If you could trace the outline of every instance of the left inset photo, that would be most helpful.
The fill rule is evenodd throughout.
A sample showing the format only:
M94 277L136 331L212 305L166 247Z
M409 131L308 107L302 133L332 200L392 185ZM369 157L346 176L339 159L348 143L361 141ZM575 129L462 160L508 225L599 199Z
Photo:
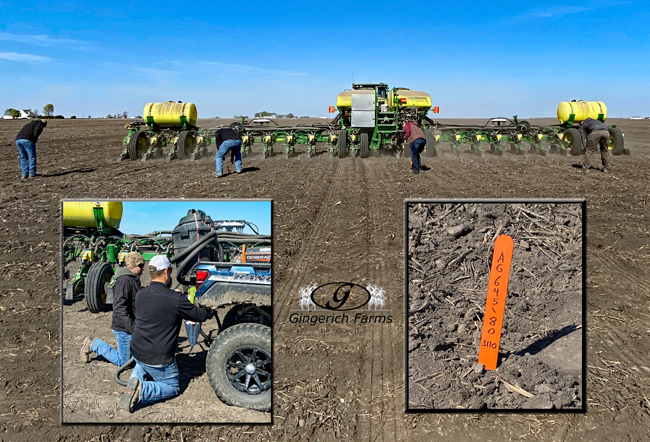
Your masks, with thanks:
M86 423L272 423L272 202L268 200L208 200L186 201L151 200L147 201L63 200L61 250L62 258L62 420L63 424Z

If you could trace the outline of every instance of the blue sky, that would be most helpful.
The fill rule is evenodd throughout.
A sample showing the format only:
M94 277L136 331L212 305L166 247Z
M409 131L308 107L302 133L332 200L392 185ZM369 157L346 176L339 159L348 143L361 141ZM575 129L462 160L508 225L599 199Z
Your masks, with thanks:
M173 230L181 218L185 217L190 209L202 210L214 220L244 220L256 225L260 234L271 235L271 201L123 201L123 214L119 229L126 234L145 234L161 230ZM250 229L246 228L243 233L253 233Z
M52 102L56 114L95 117L124 112L141 116L145 103L172 100L196 103L199 117L250 115L262 111L326 117L328 105L335 105L336 95L356 82L384 82L430 93L434 106L440 106L440 117L554 116L559 102L580 99L606 102L611 117L650 116L650 7L646 1L595 1L574 5L569 2L471 2L304 1L192 2L162 1L151 3L131 2L61 1L0 2L0 112L7 108L35 109Z

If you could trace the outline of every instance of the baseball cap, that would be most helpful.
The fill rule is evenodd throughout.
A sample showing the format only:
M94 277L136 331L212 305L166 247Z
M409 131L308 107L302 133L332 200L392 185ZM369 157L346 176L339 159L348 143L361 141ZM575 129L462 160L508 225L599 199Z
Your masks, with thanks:
M157 271L161 271L166 269L170 267L171 265L170 261L169 260L166 256L160 255L155 255L149 262L149 267L155 267Z
M124 260L126 267L130 269L136 267L141 264L144 264L144 260L142 256L139 252L130 252L125 256Z

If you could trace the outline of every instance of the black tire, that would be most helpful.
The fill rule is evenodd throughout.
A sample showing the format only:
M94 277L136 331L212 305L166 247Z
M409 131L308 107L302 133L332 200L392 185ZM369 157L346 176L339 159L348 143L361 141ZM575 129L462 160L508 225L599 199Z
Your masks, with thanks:
M612 147L611 152L614 155L620 155L624 153L624 137L620 129L616 128L609 128L609 135L610 133L609 141L609 145Z
M178 138L176 151L179 159L187 159L192 154L196 147L196 131L180 131Z
M347 150L347 131L343 129L339 131L338 144L338 152L339 158L343 158L346 156Z
M434 157L438 155L437 150L435 144L436 143L435 139L435 135L431 129L427 129L424 131L426 142L424 156L429 157Z
M146 133L141 131L137 131L132 134L129 140L127 147L129 158L132 160L140 159L147 152L149 148L149 144Z
M369 145L368 134L366 133L362 133L360 137L360 157L363 158L367 158L369 155Z
M570 128L565 131L563 136L564 140L568 143L567 149L571 155L576 156L582 154L583 150L583 145L582 136L580 130L576 128Z
M527 133L530 129L530 124L528 121L522 120L517 124L517 130L521 133Z
M211 386L220 400L229 405L242 407L265 412L271 411L272 383L272 367L271 328L263 325L246 323L233 326L220 333L210 347L206 360L206 371ZM247 369L254 370L251 374Z
M85 298L88 309L93 313L112 311L112 304L107 304L106 301L107 296L105 286L110 281L114 274L114 270L110 264L105 262L95 262L90 268L85 279Z

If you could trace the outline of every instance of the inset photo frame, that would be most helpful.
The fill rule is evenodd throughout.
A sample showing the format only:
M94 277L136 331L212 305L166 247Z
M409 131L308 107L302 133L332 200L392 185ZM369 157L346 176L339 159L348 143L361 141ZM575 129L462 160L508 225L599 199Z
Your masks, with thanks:
M504 411L586 412L586 337L585 333L586 301L586 201L580 200L407 200L405 205L406 217L406 361L406 412Z
M61 418L63 424L169 423L272 424L272 200L63 200L62 205L61 249L62 269L61 363L62 379Z

